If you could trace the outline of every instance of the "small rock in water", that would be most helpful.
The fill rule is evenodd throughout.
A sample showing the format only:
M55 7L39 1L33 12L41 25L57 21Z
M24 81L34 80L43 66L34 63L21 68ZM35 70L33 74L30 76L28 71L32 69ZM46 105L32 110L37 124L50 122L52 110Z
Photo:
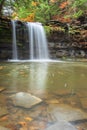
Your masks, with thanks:
M44 130L77 130L74 126L67 122L61 121L60 121L55 124L51 126Z
M13 103L15 106L19 106L25 108L31 108L33 106L38 104L42 102L43 101L39 98L28 93L24 92L20 92L18 93L12 96L14 97L12 97Z

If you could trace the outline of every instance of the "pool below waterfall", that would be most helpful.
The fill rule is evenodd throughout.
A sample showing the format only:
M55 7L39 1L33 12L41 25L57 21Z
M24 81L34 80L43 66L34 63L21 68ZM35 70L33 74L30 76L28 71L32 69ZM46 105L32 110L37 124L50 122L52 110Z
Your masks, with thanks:
M29 129L30 130L44 130L48 128L55 123L61 120L66 121L70 123L75 126L78 130L87 130L87 64L84 62L35 62L31 61L33 62L1 62L0 65L0 108L2 112L0 112L0 126L8 128L12 130L14 129L17 130L21 130L21 129L25 130ZM30 94L40 99L41 102L35 105L28 106L25 104L30 102L25 102L23 98L23 102L26 103L21 105L17 103L16 105L15 101L14 96L19 93Z

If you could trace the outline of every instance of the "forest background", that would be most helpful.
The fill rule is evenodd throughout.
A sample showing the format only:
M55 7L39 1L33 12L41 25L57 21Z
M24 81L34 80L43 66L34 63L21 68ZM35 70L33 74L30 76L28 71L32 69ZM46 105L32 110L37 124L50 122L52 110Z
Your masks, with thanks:
M42 0L32 0L34 1L30 0L0 0L0 15L1 17L4 16L9 18L18 20L31 22L35 22L37 21L42 23L45 24L51 20L56 20L69 23L74 20L81 16L86 14L87 12L87 1L85 0L44 0L46 1Z

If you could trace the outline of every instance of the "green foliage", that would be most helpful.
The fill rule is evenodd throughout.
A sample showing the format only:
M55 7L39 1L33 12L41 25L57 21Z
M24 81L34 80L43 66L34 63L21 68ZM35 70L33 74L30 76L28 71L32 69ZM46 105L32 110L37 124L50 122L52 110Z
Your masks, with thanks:
M81 10L77 11L77 12L73 14L73 18L77 18L83 14L83 12L84 11Z
M77 18L83 14L85 10L86 12L87 8L87 0L75 0L72 5L73 11L74 9L74 14L72 16L73 18Z
M58 4L52 4L48 2L50 1L46 0L45 1L43 0L37 0L37 5L36 6L32 5L33 4L31 3L36 1L28 0L24 0L24 2L21 1L23 0L19 0L19 1L14 3L15 11L17 14L19 18L25 18L29 15L33 13L35 14L35 16L34 20L42 23L45 23L51 19L51 16L59 14L58 13L58 9L59 11Z
M87 0L76 0L74 1L72 6L74 7L83 8L84 10L84 7L87 7Z
M67 1L63 0L53 0L56 2L50 2L50 0L44 0L46 1L42 0L4 0L5 1L3 6L7 8L7 9L11 9L15 14L16 12L17 17L20 19L28 17L30 14L34 14L34 21L36 21L40 22L44 24L48 22L52 19L53 16L57 16L60 15L61 17L75 19L73 18L77 18L83 14L87 9L87 0L68 0L68 1L70 4L66 4L63 8L60 8L61 3L63 7L64 2L68 2ZM38 4L34 5L35 1ZM3 0L0 0L0 2L3 1Z
M23 0L25 1L20 0L16 2L14 2L15 11L17 14L19 19L20 18L26 18L29 14L33 12L34 8L31 3L32 3L32 0Z
M49 0L46 0L45 2L42 0L42 2L40 2L39 6L36 7L35 20L40 22L45 23L49 21L53 15L57 15L58 13L58 11L59 9L57 4L51 4L47 1Z
M47 35L49 35L51 31L51 27L49 26L44 26L45 31Z
M45 32L48 34L46 35L50 35L51 32L59 31L60 32L65 32L65 31L64 27L60 26L54 26L50 25L48 26L44 26Z

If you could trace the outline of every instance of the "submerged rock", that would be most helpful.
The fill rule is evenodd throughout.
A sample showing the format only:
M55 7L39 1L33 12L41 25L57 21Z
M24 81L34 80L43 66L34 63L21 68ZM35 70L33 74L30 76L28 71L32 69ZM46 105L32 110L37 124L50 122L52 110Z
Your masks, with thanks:
M48 111L57 119L55 120L61 121L59 120L64 120L68 122L78 120L87 119L87 115L86 112L83 111L77 108L74 108L68 105L60 104L61 105L57 105L53 104L55 105L51 105L48 107Z
M5 95L1 94L0 95L0 107L1 105L5 106L6 104L6 99Z
M28 93L24 92L20 92L12 96L12 98L14 106L19 106L25 108L31 108L33 106L38 104L42 102L43 101L39 98Z
M80 98L80 99L83 109L87 109L87 97L85 98Z
M55 124L47 128L46 130L77 130L74 126L67 122L61 121L60 121Z
M0 106L0 117L1 117L8 114L7 108L4 106Z
M0 126L0 130L11 130L11 129Z

